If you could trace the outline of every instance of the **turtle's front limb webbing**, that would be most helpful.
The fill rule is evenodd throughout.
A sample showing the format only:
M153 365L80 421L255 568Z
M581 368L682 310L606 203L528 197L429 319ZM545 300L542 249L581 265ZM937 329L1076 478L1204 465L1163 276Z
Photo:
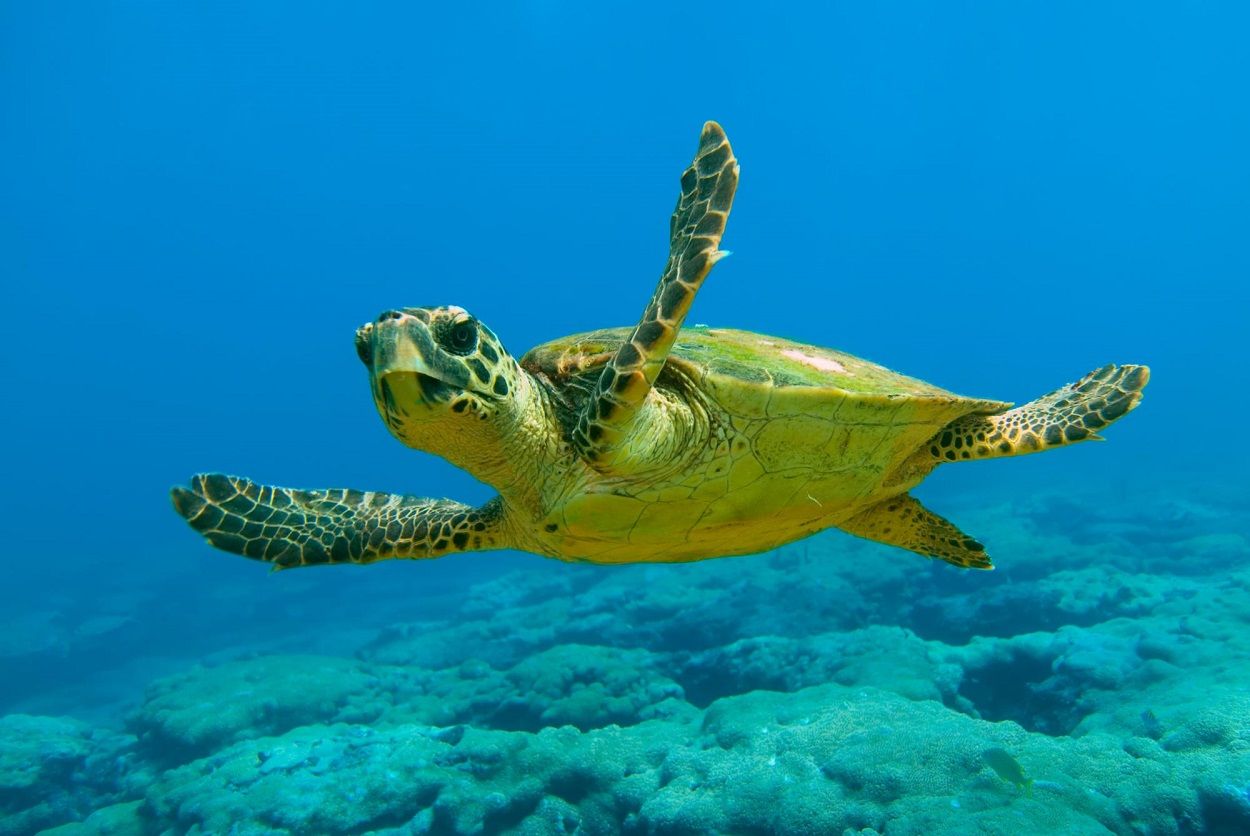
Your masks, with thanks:
M171 500L179 513L216 548L272 564L277 569L333 563L367 563L390 558L435 558L451 552L498 549L508 546L502 527L502 502L496 498L478 509L446 499L430 499L345 489L301 490L261 485L240 477L210 474L193 477L190 488L174 487Z
M582 456L596 468L608 468L626 452L629 435L673 344L697 292L713 265L724 253L718 250L738 181L738 166L726 136L718 123L705 123L695 159L682 176L680 197L670 224L670 255L658 285L642 317L628 341L618 349L612 361L606 365L571 437Z

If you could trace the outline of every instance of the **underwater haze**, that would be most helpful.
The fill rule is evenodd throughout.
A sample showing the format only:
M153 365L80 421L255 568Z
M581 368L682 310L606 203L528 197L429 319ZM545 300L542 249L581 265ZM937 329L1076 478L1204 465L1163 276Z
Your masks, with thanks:
M6 337L0 502L0 834L948 833L1250 833L1250 453L1246 440L1250 233L1249 11L1241 4L664 4L145 3L0 3L0 248ZM1153 375L1138 409L1105 431L1106 442L938 469L915 495L986 545L997 570L972 572L832 530L760 555L669 565L593 566L509 551L283 572L211 548L172 510L168 490L205 471L300 488L346 487L484 503L495 491L439 458L403 447L380 422L352 334L388 308L459 304L487 324L514 355L561 335L638 322L667 256L669 216L705 119L725 126L742 172L719 263L686 323L746 329L849 352L964 395L1025 403L1108 363L1147 363Z

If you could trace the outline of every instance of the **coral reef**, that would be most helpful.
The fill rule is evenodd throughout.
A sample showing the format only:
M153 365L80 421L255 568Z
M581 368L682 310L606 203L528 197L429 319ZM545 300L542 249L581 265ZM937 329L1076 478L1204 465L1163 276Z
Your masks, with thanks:
M363 637L354 656L249 650L154 681L123 723L108 729L65 718L11 715L0 720L0 834L57 826L55 833L736 833L1237 833L1250 831L1249 567L1244 538L1223 533L1233 512L1173 510L1181 523L1166 542L1146 536L1152 511L1095 522L1055 499L1035 498L1017 507L982 510L979 531L998 526L1018 540L1020 560L992 575L964 574L848 538L826 537L761 557L669 567L544 566L504 574L465 590L459 608L442 618L396 624ZM1028 531L1031 516L1060 513L1073 521L1062 537Z
M140 793L145 779L150 773L134 757L134 737L102 729L95 729L82 722L67 718L41 717L14 714L0 718L0 834L8 835L32 832L52 825L85 817L96 808Z

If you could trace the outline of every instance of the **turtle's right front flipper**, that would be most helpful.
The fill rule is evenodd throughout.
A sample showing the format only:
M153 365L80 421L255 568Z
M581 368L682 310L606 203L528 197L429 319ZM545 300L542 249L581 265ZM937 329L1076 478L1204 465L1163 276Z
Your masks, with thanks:
M625 451L631 431L651 389L663 367L696 293L717 260L724 255L719 248L738 182L738 165L723 129L713 121L705 123L694 160L681 177L681 194L670 222L670 250L665 269L640 322L603 371L573 433L573 441L584 459L599 468L610 467Z
M498 498L478 508L443 499L430 499L344 489L302 490L260 485L244 478L213 474L194 476L190 488L174 487L171 498L177 511L216 548L273 564L276 569L335 563L367 563L390 558L434 558L451 552L498 549L508 546L502 527L502 506Z

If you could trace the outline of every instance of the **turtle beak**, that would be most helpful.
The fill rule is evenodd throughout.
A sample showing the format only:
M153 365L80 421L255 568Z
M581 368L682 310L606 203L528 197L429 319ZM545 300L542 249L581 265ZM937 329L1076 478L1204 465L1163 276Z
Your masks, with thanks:
M461 367L440 362L442 353L437 348L423 319L401 311L386 311L374 322L365 324L356 331L355 341L357 354L369 370L373 379L384 392L404 390L411 398L429 403L446 401L454 389L462 388L468 383L466 371Z
M359 358L368 369L372 370L372 356L373 352L372 343L372 336L374 328L374 323L366 323L356 330L355 335L355 348Z

